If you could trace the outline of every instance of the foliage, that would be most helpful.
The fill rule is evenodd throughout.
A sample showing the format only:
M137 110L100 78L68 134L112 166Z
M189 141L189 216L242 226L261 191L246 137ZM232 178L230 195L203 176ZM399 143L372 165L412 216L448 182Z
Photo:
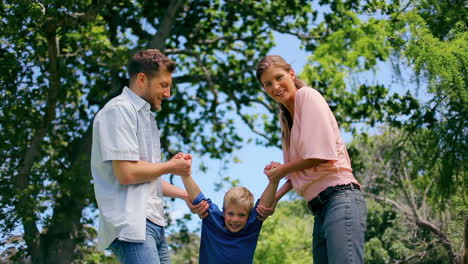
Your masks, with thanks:
M278 263L312 263L312 251L311 247L312 243L313 217L306 207L304 202L301 198L300 200L286 201L279 203L274 215L268 218L263 225L254 258L254 263L269 263L273 264Z
M386 263L390 262L407 263L459 263L463 242L459 231L463 229L464 218L467 210L466 202L461 199L452 199L444 207L438 202L439 196L435 182L437 171L432 171L432 165L427 163L427 159L422 151L432 142L428 139L433 133L425 129L409 134L405 130L387 129L380 135L358 138L353 141L353 145L360 154L355 157L362 163L362 170L356 172L366 187L366 193L369 211L368 222L368 230L366 234L366 261L373 263ZM464 188L458 185L454 190L453 197L463 197Z
M167 240L169 245L171 249L171 263L178 264L193 264L198 263L199 252L200 238L197 233L187 233L183 232L174 233L168 236Z

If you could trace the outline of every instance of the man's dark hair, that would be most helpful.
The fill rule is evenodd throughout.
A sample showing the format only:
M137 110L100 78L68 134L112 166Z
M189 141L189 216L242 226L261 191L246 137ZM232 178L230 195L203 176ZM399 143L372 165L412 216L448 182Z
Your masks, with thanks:
M128 66L129 76L130 79L134 78L139 73L143 73L150 78L154 77L158 75L162 66L164 65L166 70L171 73L173 73L177 64L158 50L156 49L149 49L140 51L133 55L129 62Z

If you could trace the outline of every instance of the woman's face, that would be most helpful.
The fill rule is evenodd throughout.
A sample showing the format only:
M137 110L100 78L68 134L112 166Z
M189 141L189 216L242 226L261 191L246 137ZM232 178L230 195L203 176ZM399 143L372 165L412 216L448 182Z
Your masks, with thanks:
M294 97L297 89L294 83L295 78L295 74L292 69L287 71L275 65L269 67L266 71L262 73L260 80L263 87L266 91L269 96L276 101L281 104L286 105L294 102Z

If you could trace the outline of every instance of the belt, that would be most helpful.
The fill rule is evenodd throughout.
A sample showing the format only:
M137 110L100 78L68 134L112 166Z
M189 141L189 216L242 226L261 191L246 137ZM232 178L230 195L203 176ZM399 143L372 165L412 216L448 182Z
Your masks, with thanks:
M339 185L326 188L326 189L318 194L314 199L310 200L307 204L308 209L313 213L314 213L322 209L325 204L327 203L329 198L333 195L343 190L349 190L356 189L360 190L360 186L359 185L354 183L350 183L350 184L343 185Z

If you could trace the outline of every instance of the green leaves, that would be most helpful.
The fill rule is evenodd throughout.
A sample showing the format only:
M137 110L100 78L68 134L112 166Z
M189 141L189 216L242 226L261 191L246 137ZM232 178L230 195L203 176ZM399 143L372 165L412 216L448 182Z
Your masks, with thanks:
M312 263L311 249L312 241L313 216L308 211L303 200L296 200L294 201L287 201L279 203L274 215L270 217L264 222L254 257L254 263L269 263L273 264L288 263L292 264L301 263Z

